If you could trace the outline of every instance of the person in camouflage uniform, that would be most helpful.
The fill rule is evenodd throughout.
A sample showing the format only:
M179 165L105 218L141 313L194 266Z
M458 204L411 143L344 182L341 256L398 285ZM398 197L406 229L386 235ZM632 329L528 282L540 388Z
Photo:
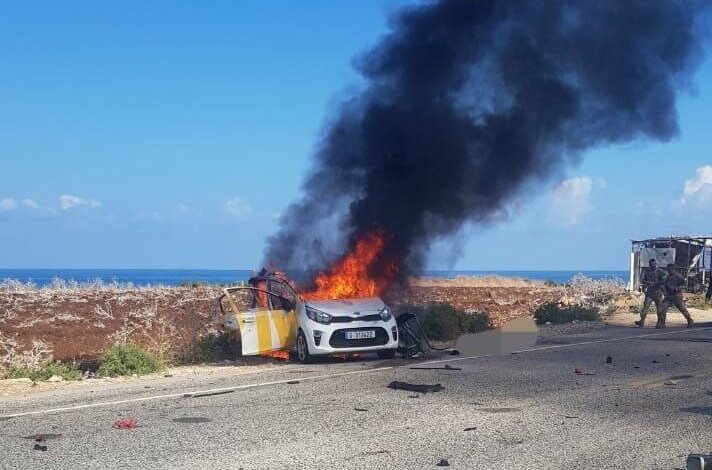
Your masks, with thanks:
M686 285L686 279L676 271L675 265L671 263L667 267L667 276L664 283L665 291L665 295L659 316L657 328L665 328L666 314L671 305L676 307L685 318L689 327L693 325L693 320L684 303L682 292L683 287Z
M665 271L657 267L657 263L655 259L650 259L648 269L644 271L641 280L645 297L640 315L640 320L634 322L638 327L643 327L648 310L653 302L656 308L656 312L659 320L663 300L665 276Z

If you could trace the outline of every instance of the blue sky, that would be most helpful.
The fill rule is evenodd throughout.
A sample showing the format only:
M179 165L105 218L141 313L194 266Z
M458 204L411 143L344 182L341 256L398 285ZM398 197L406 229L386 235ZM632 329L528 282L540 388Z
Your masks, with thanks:
M66 267L253 268L260 262L265 238L276 230L276 218L295 198L326 120L345 91L359 83L350 61L387 31L387 18L403 1L334 2L326 1L217 1L202 5L191 2L16 2L5 2L0 23L0 159L0 268ZM678 100L680 135L670 143L635 142L625 146L602 148L585 154L580 165L562 170L549 183L531 189L514 202L499 224L488 227L466 226L454 239L440 241L432 248L430 269L626 269L630 238L673 233L712 233L712 157L709 112L712 107L712 60L701 65L692 86Z

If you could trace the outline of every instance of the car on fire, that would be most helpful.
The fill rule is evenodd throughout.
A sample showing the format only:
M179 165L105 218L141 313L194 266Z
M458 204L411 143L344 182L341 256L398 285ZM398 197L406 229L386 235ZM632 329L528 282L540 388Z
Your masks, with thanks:
M351 299L315 300L305 299L282 274L262 272L249 280L246 286L226 287L217 302L220 316L219 322L225 330L239 334L243 355L254 355L270 353L276 351L289 351L294 353L300 362L307 363L317 356L350 353L375 353L381 358L393 358L398 347L398 331L396 321L389 307L378 297Z

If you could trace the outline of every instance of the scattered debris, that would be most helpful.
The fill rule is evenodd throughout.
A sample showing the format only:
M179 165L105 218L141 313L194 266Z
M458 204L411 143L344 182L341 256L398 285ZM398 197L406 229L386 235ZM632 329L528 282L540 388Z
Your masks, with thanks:
M453 367L449 365L445 365L444 367L419 367L415 366L409 368L411 369L416 370L449 370L458 371L462 370L461 368Z
M478 408L477 411L479 411L489 413L501 413L518 412L522 410L520 408L510 407L494 407L492 408Z
M47 451L48 450L48 446L45 445L35 444L33 448L35 450L43 451Z
M56 439L60 438L63 434L53 433L40 433L34 435L26 436L22 437L25 439L29 439L33 440L37 442L43 442L47 440Z
M610 356L609 355L606 359L606 363L608 364L612 364L613 362L613 358Z
M450 351L449 355L455 356L460 355L459 351L456 349L452 349L454 350Z
M45 380L48 382L55 383L64 381L64 379L62 376L56 375L52 375L49 379Z
M426 393L431 393L438 392L444 390L441 384L428 385L430 384L412 384L404 382L396 381L392 381L387 387L394 390L402 390L425 394Z
M289 380L291 381L287 381L286 384L298 384L301 382L298 380Z
M173 377L173 374L169 373L165 373L167 374L164 374L164 377L168 378Z
M655 364L655 363L659 363L657 362L659 361L655 360L650 361Z
M639 369L641 367L639 366L634 366L635 369Z
M576 416L572 416L567 415L563 416L568 419L577 419L580 417Z
M199 398L212 396L232 393L236 390L221 390L219 391L210 392L204 393L188 393L183 395L183 398Z
M176 418L172 420L173 422L182 423L202 423L211 422L212 420L208 418L204 417L179 417L181 418Z
M575 374L580 375L595 375L595 373L587 372L585 372L582 368L576 367L574 370Z
M364 412L368 411L368 409L360 408L354 408L355 411Z
M420 395L409 395L408 398L420 398Z
M477 429L477 427L468 427L463 430L463 431L467 432L468 431L472 431Z
M376 451L366 451L362 453L363 456L372 455L376 455L381 454L390 453L390 450L378 450Z
M117 429L133 429L138 427L138 423L137 420L129 418L124 418L116 421L112 424L112 428Z
M678 382L674 380L670 379L664 382L665 385L676 385Z
M450 465L447 459L441 459L439 463L435 466L443 467L447 467L450 466Z

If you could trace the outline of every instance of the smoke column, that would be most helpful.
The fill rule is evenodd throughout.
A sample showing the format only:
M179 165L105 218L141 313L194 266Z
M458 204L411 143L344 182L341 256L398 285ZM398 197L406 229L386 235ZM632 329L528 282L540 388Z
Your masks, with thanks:
M401 275L419 272L431 241L454 233L466 222L487 223L515 197L576 161L582 152L595 147L641 139L665 141L677 135L676 91L686 85L702 55L701 20L710 2L665 0L552 0L542 1L448 0L405 8L391 19L389 34L354 62L367 84L344 101L326 128L303 188L303 196L283 214L278 232L268 239L264 262L285 268L322 269L349 251L360 237L378 227L388 236L384 257L398 259Z

